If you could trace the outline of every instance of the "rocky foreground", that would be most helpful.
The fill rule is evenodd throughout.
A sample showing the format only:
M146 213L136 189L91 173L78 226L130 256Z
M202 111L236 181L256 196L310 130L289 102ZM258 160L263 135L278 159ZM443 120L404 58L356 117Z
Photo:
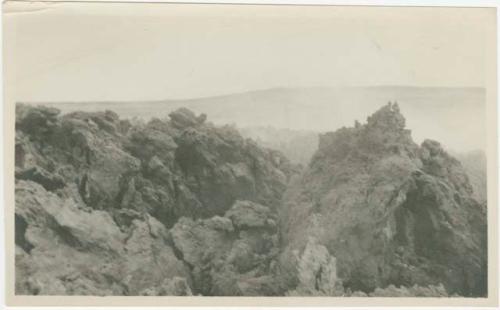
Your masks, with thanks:
M304 171L292 164L280 152L262 148L230 126L217 127L186 109L179 109L163 120L155 118L145 124L122 119L112 112L75 112L62 115L57 109L18 105L16 113L16 235L16 293L23 295L184 295L231 296L487 296L486 203L478 203L461 163L449 155L435 141L425 141L420 147L413 142L397 106L387 105L370 117L367 123L321 135L319 149Z

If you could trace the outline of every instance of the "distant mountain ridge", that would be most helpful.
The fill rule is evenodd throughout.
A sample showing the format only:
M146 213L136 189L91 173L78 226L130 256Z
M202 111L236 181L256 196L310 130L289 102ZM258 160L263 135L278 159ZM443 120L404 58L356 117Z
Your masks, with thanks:
M323 87L301 88L276 88L202 98L174 100L119 102L43 102L44 105L59 108L63 113L78 110L90 112L109 109L126 118L138 117L148 119L153 117L164 118L171 112L181 107L185 107L197 113L206 113L212 122L219 124L235 124L239 127L251 127L268 126L298 130L329 131L352 125L353 120L365 120L369 111L376 110L390 101L397 101L407 117L408 127L413 130L414 137L418 142L426 138L432 138L443 142L451 148L459 150L470 150L484 147L485 128L478 124L484 124L485 110L485 90L480 88L445 88L380 86L378 87L347 87L329 88Z
M133 103L165 103L194 101L212 99L217 99L242 95L262 94L274 92L305 91L332 91L349 90L354 91L358 90L371 91L383 90L388 91L412 91L427 92L431 91L436 92L461 91L468 92L485 92L484 87L431 87L421 86L399 85L381 85L377 86L355 86L333 87L322 86L312 87L275 87L251 90L240 92L231 92L218 95L214 95L184 98L175 98L151 100L94 100L54 101L25 102L31 104L36 103L44 105L49 104L66 105L64 104L87 103L112 104Z

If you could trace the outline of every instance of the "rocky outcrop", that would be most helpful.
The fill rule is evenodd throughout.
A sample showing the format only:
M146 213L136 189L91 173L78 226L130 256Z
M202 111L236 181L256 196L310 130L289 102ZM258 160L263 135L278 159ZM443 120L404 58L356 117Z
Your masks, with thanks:
M466 296L486 296L487 269L486 218L485 209L474 199L472 187L460 163L445 152L438 142L427 140L419 147L412 141L410 131L405 128L405 120L397 106L389 104L369 117L366 124L357 124L352 128L344 128L321 136L319 149L301 178L294 181L287 191L280 214L280 225L284 246L291 251L304 248L312 236L337 260L337 273L346 290L370 293L377 288L391 285L411 287L443 284L448 293Z
M146 124L133 125L110 111L89 113L75 112L61 116L56 109L19 105L17 109L16 130L16 178L40 183L48 190L71 196L78 192L77 198L93 209L105 209L112 213L118 209L132 209L138 212L151 214L170 228L180 216L199 217L210 217L217 214L222 216L237 199L251 200L274 208L278 205L289 178L296 170L280 152L262 149L252 141L243 139L236 130L230 127L218 127L205 122L206 115L197 116L186 108L170 113L171 121L154 119Z
M39 182L49 190L58 190L68 192L69 187L78 191L78 198L84 201L86 205L94 209L108 209L112 208L120 191L119 180L140 171L140 161L122 149L123 138L117 131L119 120L113 112L109 111L101 113L89 113L77 112L59 116L57 110L40 107L35 108L21 105L17 107L16 130L16 155L16 170L18 178ZM63 189L62 183L70 185Z
M487 292L486 202L480 202L461 163L444 151L438 142L427 140L420 145L414 144L397 105L388 104L368 118L367 123L320 135L319 148L303 173L279 152L260 147L252 140L243 138L233 126L214 126L202 115L183 109L172 112L168 118L139 122L120 119L114 112L77 112L61 115L57 109L19 105L16 110L15 189L16 293L32 295L149 295L277 296L485 296Z
M70 295L155 295L226 294L225 277L217 273L211 275L219 285L208 291L196 277L207 275L204 268L195 254L182 253L189 241L179 243L179 237L168 230L175 225L173 232L178 232L180 225L209 225L211 234L222 231L230 237L221 241L234 240L234 245L229 260L241 260L234 264L234 270L225 269L226 274L245 274L245 280L240 279L239 294L259 294L271 279L264 276L270 247L276 252L276 210L287 182L296 169L278 152L259 148L253 141L244 139L232 128L215 126L206 122L206 115L197 116L186 108L170 113L169 120L153 119L147 123L123 121L113 112L77 112L61 115L57 109L18 105L16 112L16 289L19 294ZM248 258L241 253L251 253L255 250L258 258ZM246 210L251 210L251 216L246 216ZM224 215L234 205L231 213ZM258 263L266 266L257 268Z
M194 291L203 295L227 296L252 295L258 296L279 295L281 289L275 275L276 261L279 249L276 223L276 219L268 207L247 201L237 201L233 206L223 217L217 216L210 218L196 221L183 217L176 223L171 232L174 245L183 259L191 268L194 281Z
M185 182L190 191L196 194L199 202L205 207L199 211L205 216L222 215L233 204L236 199L252 200L276 209L280 202L282 194L286 187L287 180L293 173L293 168L285 157L278 152L263 150L251 140L244 140L234 128L227 126L221 128L205 125L184 128L181 134L174 139L178 146L175 152L175 158L185 178Z
M46 190L40 185L31 181L19 181L16 186L16 294L23 295L139 295L164 284L165 279L176 278L191 281L188 267L174 255L174 251L167 243L167 232L164 226L153 218L148 216L135 219L128 232L121 231L107 211L97 210L82 210L73 199L64 199Z
M341 280L337 277L336 260L323 245L318 244L317 240L313 237L310 237L307 243L301 254L297 249L292 252L291 266L288 266L288 276L293 275L285 283L295 288L287 292L287 295L292 296L342 296L344 293ZM286 256L282 256L282 264L290 264L289 253L284 252Z

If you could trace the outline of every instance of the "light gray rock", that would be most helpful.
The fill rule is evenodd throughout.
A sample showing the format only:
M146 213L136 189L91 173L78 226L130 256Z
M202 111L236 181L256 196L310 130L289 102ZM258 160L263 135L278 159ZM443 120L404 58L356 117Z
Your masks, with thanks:
M63 200L36 183L29 181L19 181L16 185L16 242L18 246L16 252L16 294L59 295L138 295L142 290L160 285L166 277L181 277L189 279L189 272L185 264L177 259L172 249L167 243L167 231L161 223L149 216L144 221L135 219L129 236L121 231L107 212L98 210L84 211L78 208L73 200Z

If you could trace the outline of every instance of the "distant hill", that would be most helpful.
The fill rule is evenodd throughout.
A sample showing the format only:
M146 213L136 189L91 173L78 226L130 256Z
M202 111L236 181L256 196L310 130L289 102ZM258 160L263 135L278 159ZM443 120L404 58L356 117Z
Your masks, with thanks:
M364 121L370 112L384 105L389 101L397 101L407 117L408 128L412 130L414 139L419 142L426 138L436 139L453 149L462 150L470 150L484 147L485 128L483 128L485 113L485 90L480 88L433 88L384 86L380 87L313 88L277 88L211 97L185 100L170 100L135 102L45 102L44 105L56 107L64 112L76 110L93 111L108 109L115 111L122 117L137 117L142 118L165 117L172 111L182 106L199 113L206 113L211 121L217 124L235 123L239 127L249 127L268 126L298 130L326 131L335 130L344 126L352 126L353 120Z

